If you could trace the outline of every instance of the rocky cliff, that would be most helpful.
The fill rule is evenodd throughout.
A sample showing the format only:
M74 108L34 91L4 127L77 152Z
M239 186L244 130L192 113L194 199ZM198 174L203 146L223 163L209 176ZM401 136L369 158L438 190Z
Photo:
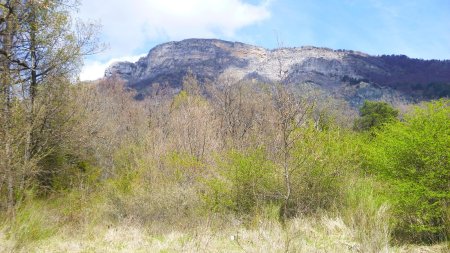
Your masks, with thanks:
M426 99L450 96L450 61L412 59L405 56L372 56L361 52L312 47L284 48L271 50L237 42L231 42L213 39L190 39L162 44L150 50L149 54L135 63L125 62L115 63L106 70L105 76L118 75L128 82L129 87L136 89L140 94L145 95L157 84L175 91L181 87L183 77L190 71L202 82L213 82L219 79L221 75L232 75L240 79L248 79L263 82L279 82L297 84L306 82L312 83L325 90L341 95L354 104L359 104L365 99L383 99L388 97L397 96L414 99Z

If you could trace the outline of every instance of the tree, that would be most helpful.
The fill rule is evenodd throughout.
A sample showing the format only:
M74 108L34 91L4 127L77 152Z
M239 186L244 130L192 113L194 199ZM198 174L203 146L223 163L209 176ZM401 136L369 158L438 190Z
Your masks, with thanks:
M14 63L9 60L12 54L12 46L14 35L14 28L16 19L15 12L15 1L11 1L11 5L6 5L2 0L0 7L1 15L0 20L1 50L2 54L0 54L1 64L0 79L1 77L1 95L0 99L1 103L1 111L0 122L2 127L1 130L0 142L2 145L0 149L1 153L1 169L2 175L0 183L1 188L5 182L6 184L7 197L6 199L8 212L12 212L14 201L13 183L12 152L12 138L11 134L12 126L12 119L11 115L12 105L12 79L13 75L12 64Z
M304 127L308 121L311 114L315 107L315 101L313 97L307 95L302 96L286 83L289 75L289 71L285 66L286 64L282 50L278 50L277 56L275 56L277 64L277 75L278 81L274 86L272 94L273 107L275 112L275 123L279 138L277 147L278 153L281 158L282 173L284 181L284 191L282 194L283 203L280 212L280 216L284 221L295 213L291 207L293 188L292 176L299 168L290 166L292 161L292 153L295 143L301 136L297 134L299 128ZM278 47L282 49L282 44L277 37Z
M363 105L360 109L360 118L355 121L354 128L361 131L365 131L378 128L385 124L393 121L397 118L398 114L398 110L395 109L386 102L368 101L366 100Z
M20 47L17 48L17 58L21 61L23 69L21 75L24 79L21 84L28 112L27 115L28 131L25 144L25 161L29 162L35 154L37 144L34 140L34 128L39 127L39 122L36 122L36 106L35 102L38 95L38 85L50 85L48 81L57 82L62 80L55 80L55 76L70 78L77 72L81 62L81 57L94 53L98 48L95 42L95 28L91 25L85 25L81 23L76 24L76 31L72 31L72 23L68 12L76 5L72 1L51 0L32 0L24 2L24 16L20 24L22 27L20 31L22 39Z
M170 131L170 136L175 143L174 149L182 153L186 153L194 157L199 161L203 161L205 153L212 144L212 132L214 121L210 116L212 112L209 102L201 96L201 90L198 81L192 74L188 74L183 80L183 90L173 98L170 108L169 120L168 124Z
M267 103L261 102L263 93L257 91L257 87L249 83L242 81L228 74L229 75L223 75L215 84L208 87L208 91L215 114L219 121L220 135L223 147L228 147L232 146L237 147L242 147L249 144L248 136L251 135L251 130L255 128L259 123L257 117L257 109L267 107Z
M1 178L7 178L8 210L12 210L15 200L25 188L25 181L35 178L39 171L35 171L35 164L51 150L48 139L49 135L43 133L49 130L49 120L62 111L60 106L52 107L51 99L60 99L53 92L57 91L59 86L68 84L73 80L80 66L82 57L98 51L95 25L78 23L74 27L69 11L77 6L71 1L53 0L31 0L25 1L13 0L7 1L0 1L0 42L1 80L1 120L2 125L1 134L2 144L0 151L5 159L0 168ZM0 194L3 186L1 179L0 184ZM39 105L37 101L46 102Z

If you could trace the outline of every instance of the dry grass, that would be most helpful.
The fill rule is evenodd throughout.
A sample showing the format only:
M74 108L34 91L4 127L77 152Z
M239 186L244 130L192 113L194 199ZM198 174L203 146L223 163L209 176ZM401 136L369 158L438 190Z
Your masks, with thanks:
M367 247L368 243L358 241L358 236L360 232L347 226L342 219L324 216L320 218L295 218L284 227L276 221L260 221L251 228L247 228L241 225L216 228L206 225L187 231L173 231L162 234L151 234L149 229L139 226L132 222L110 227L97 226L92 229L88 226L77 231L70 228L61 228L59 232L53 236L27 245L19 249L13 249L14 242L7 240L3 233L0 233L1 252L370 252L374 250ZM447 248L443 245L427 246L407 246L395 247L387 245L380 252L446 252Z

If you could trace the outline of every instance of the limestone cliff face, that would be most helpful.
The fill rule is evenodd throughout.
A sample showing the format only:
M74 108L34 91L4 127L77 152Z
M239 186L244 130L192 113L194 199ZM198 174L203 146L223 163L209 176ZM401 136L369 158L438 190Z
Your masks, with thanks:
M175 90L180 88L184 76L190 71L202 82L214 81L219 80L221 75L232 75L241 79L252 79L264 82L281 82L294 84L307 82L313 83L326 90L339 93L344 97L356 103L360 100L369 99L378 99L395 94L418 99L450 96L450 61L426 60L411 59L405 56L371 56L360 52L312 47L286 48L271 50L246 44L212 39L189 39L183 41L161 44L150 50L149 54L135 63L125 62L115 63L106 70L105 76L118 75L127 81L129 86L144 95L149 92L154 83Z

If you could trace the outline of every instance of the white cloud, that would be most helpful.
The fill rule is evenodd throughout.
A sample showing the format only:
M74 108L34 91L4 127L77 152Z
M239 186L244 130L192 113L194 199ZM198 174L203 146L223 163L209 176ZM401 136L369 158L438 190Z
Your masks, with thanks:
M86 61L84 65L80 74L80 81L95 80L104 77L104 73L107 67L116 62L126 61L131 62L135 62L140 58L146 55L144 54L145 55L129 56L125 57L115 58L106 62L92 60Z
M262 21L270 17L269 5L272 0L263 0L258 4L250 4L240 0L124 0L82 0L79 15L84 20L100 21L102 25L102 40L109 44L109 50L95 57L96 61L87 61L80 78L86 80L102 76L111 59L121 57L125 55L135 55L150 50L151 41L181 40L187 38L205 38L218 37L233 38L235 32L242 28Z

